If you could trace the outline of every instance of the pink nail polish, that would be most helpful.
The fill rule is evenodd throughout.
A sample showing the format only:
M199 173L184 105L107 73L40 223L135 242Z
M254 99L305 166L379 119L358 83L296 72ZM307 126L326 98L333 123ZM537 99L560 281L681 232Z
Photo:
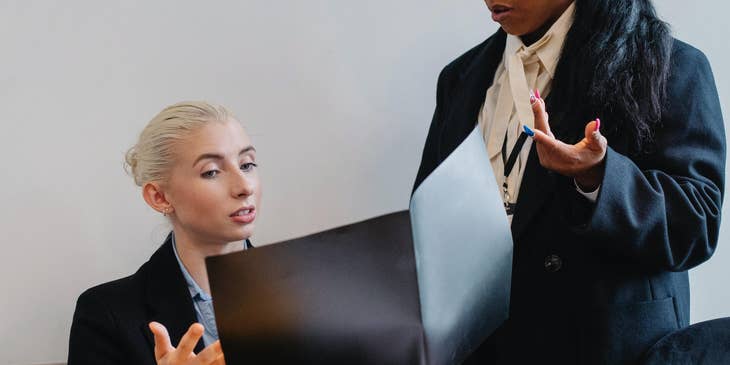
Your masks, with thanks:
M599 131L600 129L600 125L601 123L600 118L596 118L596 120L595 131Z
M535 96L539 99L541 98L540 95L539 91L536 87L535 92Z
M531 92L530 99L530 104L533 105L534 105L537 100L534 94L533 96Z

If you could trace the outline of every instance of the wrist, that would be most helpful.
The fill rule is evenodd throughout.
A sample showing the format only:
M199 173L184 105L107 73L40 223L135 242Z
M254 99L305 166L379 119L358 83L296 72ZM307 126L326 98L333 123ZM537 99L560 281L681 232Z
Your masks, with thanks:
M596 190L602 183L603 178L604 174L604 166L603 162L602 162L582 173L575 175L574 179L579 188L583 191L588 192L592 192Z

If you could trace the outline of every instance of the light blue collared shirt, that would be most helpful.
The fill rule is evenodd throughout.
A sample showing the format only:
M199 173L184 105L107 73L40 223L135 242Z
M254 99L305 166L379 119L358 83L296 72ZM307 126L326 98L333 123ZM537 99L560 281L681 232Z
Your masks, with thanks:
M219 339L215 318L212 297L202 290L189 273L181 261L176 248L176 243L174 234L172 234L172 241L174 253L183 275L186 281L194 306L198 322L204 326L203 342L206 347L212 343ZM244 242L243 249L246 250L249 246L248 242Z

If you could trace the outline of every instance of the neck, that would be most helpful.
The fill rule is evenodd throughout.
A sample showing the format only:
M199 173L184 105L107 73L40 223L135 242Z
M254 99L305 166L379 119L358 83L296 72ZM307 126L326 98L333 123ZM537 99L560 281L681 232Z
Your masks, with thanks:
M173 229L175 237L176 249L182 263L193 279L206 294L210 295L210 289L207 272L205 264L205 258L209 256L220 255L242 250L243 246L242 241L237 241L226 243L207 241L197 238L182 229Z
M557 19L547 22L537 30L531 33L526 34L520 37L524 45L528 47L533 44L544 36Z
M542 38L550 28L561 16L570 5L571 5L572 1L566 1L564 5L559 8L545 23L536 30L527 34L520 36L520 38L524 45L528 47Z

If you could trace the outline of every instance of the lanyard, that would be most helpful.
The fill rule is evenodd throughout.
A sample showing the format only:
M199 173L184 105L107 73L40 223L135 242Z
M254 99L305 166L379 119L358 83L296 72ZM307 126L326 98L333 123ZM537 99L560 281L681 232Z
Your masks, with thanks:
M521 132L508 158L506 151L507 139L507 133L505 133L504 141L501 150L502 159L504 166L504 178L502 186L504 205L507 215L513 215L516 207L516 203L510 203L511 198L508 191L508 186L507 179L515 165L516 161L527 138L527 134Z

